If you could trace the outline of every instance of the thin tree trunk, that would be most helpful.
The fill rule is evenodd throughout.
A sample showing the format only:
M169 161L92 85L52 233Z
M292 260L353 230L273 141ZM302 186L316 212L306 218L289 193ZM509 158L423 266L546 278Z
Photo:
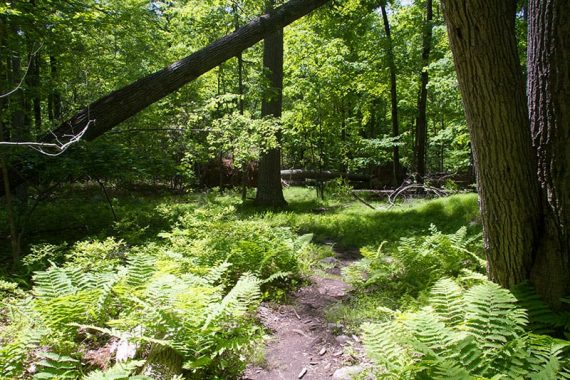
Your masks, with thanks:
M61 122L62 112L61 95L57 88L59 80L58 76L57 63L56 59L53 55L49 57L50 69L50 79L52 88L49 95L48 100L48 117L51 122L56 123Z
M7 214L7 218L10 234L10 241L12 253L13 264L16 265L19 260L21 252L20 241L17 229L17 223L15 218L14 207L10 185L9 173L4 155L1 151L0 154L0 168L3 184L5 197L4 198ZM4 139L3 131L4 127L0 121L0 142Z
M34 121L35 134L38 135L41 133L42 120L41 101L41 91L40 87L41 83L41 59L38 52L33 58L33 71L32 75L33 81L32 80L33 90L33 99Z
M536 162L531 142L524 82L518 56L515 35L515 3L511 1L486 2L481 0L442 0L443 9L471 138L480 199L480 204L484 233L484 243L490 277L505 287L510 287L528 279L535 251L540 221L539 187L536 177Z
M432 9L432 0L426 0L426 18L423 31L423 45L421 61L422 67L420 89L418 100L418 115L416 121L415 157L417 176L418 183L423 183L426 172L426 156L427 134L427 86L429 79L428 69L431 47L433 10Z
M245 108L244 103L244 94L243 71L243 52L241 52L237 55L237 59L238 67L237 65L238 77L238 92L239 98L238 102L239 111L240 115L244 115ZM249 162L241 167L241 194L242 202L245 202L247 199L247 189L249 170ZM235 0L233 4L234 19L234 23L235 31L239 29L240 25L239 14L239 8L237 0Z
M531 278L538 291L554 306L560 306L560 297L570 294L570 56L570 2L566 0L529 0L529 10L528 51L528 89L530 124L534 146L538 154L538 177L542 192L542 201L544 216L543 233L532 272Z
M388 62L390 74L391 111L392 137L397 138L399 137L398 104L396 68L394 56L392 39L388 16L386 10L386 3L382 2L380 5L388 47ZM399 185L402 181L399 147L398 145L393 145L393 177L394 185Z
M262 103L262 116L272 116L279 120L282 113L283 66L283 30L280 29L266 37L264 41L264 50L263 63L264 67L268 72L271 88L264 96ZM270 150L260 157L259 165L258 184L255 203L260 206L279 207L283 207L287 205L283 195L281 180L281 149L278 147ZM278 143L280 143L280 132L278 132Z

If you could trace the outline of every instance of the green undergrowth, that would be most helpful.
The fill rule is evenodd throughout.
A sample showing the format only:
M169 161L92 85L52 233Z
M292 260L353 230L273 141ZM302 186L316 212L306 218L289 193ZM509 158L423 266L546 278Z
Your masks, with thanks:
M539 334L529 329L529 314L511 292L483 278L467 275L454 279L443 277L433 285L424 306L403 311L384 308L378 310L377 322L363 324L363 342L369 356L376 366L375 371L378 378L413 379L570 379L570 341Z
M97 191L81 188L76 194L38 207L36 220L30 224L30 245L19 272L0 282L3 300L0 317L0 370L6 378L168 378L225 379L238 378L247 362L264 362L257 347L262 345L264 334L254 316L261 300L281 301L310 274L327 265L320 260L342 250L359 251L362 257L343 270L342 277L356 289L350 298L327 309L327 319L360 336L364 326L364 337L377 375L395 378L434 376L446 370L459 374L462 361L431 348L435 356L414 340L414 326L398 325L400 316L425 324L421 318L437 318L431 289L447 278L468 293L473 286L481 285L484 268L476 194L462 194L440 199L407 201L390 207L379 200L368 199L376 210L342 194L321 201L311 189L289 188L284 192L290 206L279 211L256 208L250 200L242 204L238 192L227 191L222 197L217 191L195 194L138 196L109 189L117 220L113 218L110 207ZM536 344L535 333L562 333L568 325L564 315L555 316L526 289L519 290L523 302L511 307L529 311L512 344L529 353ZM396 332L408 327L404 341L385 343L397 351L402 350L402 367L388 368L378 354L377 325L387 329ZM545 341L552 348L545 371L563 368L565 351L560 342ZM478 367L466 367L470 375L483 377L493 373L482 345ZM443 325L443 333L459 345L466 328ZM61 232L48 237L41 234L47 228ZM88 226L80 230L65 227L76 224ZM466 327L471 321L462 313L463 323Z

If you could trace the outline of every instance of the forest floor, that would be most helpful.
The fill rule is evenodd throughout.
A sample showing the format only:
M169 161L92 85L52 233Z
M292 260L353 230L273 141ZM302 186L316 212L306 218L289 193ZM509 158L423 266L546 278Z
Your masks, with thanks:
M247 380L305 379L315 380L335 378L344 379L341 374L349 372L361 372L363 367L353 363L363 363L364 359L360 339L354 335L346 335L342 324L327 322L325 315L328 308L350 297L351 287L343 281L340 275L342 268L360 258L359 250L337 250L332 247L336 257L328 257L321 262L328 268L324 271L318 269L310 278L310 284L299 289L292 294L287 304L277 304L265 303L259 309L257 314L264 327L272 334L265 348L264 362L256 365L249 365L242 379Z

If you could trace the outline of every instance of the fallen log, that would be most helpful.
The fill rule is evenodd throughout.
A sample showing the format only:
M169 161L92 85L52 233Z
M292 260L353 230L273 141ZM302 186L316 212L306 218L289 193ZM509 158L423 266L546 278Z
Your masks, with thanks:
M328 171L307 170L301 169L290 169L288 170L281 170L281 176L283 180L290 181L302 181L307 179L324 180L329 180L339 178L345 178L351 181L368 181L372 178L370 176L366 175Z

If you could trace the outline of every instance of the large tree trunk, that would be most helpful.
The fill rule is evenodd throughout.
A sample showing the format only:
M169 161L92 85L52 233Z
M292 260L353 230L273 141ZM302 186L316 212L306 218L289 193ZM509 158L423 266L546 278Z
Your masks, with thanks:
M267 70L269 82L271 86L270 90L264 95L262 103L262 116L272 116L280 119L282 112L283 66L283 30L280 29L266 37L264 41L264 48L263 65L265 70ZM268 207L282 207L287 205L283 195L281 180L281 149L278 147L271 149L267 152L261 155L259 163L258 183L255 204ZM278 132L278 142L280 142L280 133Z
M528 90L530 123L534 146L537 152L538 162L538 177L542 191L544 219L543 232L532 272L532 281L541 294L557 307L561 296L570 294L570 96L570 2L566 0L530 0L529 5L528 56Z
M474 160L477 177L484 234L484 241L490 277L505 287L510 287L528 279L533 261L541 218L535 156L531 143L524 83L518 56L515 35L515 1L443 0L442 4L472 143Z
M391 111L392 136L395 138L399 137L398 105L396 72L396 68L390 27L388 17L386 10L386 2L382 2L380 5L387 42L387 48L388 60L390 75ZM395 185L398 186L403 180L401 172L401 168L399 154L399 145L393 145L393 180Z
M280 29L325 4L330 0L290 0L289 2L239 28L237 31L218 40L206 47L179 61L163 69L109 94L91 104L60 125L54 132L46 135L41 141L48 142L55 141L56 136L63 140L65 135L74 135L85 129L89 122L93 121L83 136L83 140L92 140L106 132L150 105L170 94L227 60L237 55L242 51L258 42L266 36ZM14 178L11 186L16 186L23 181L19 178Z
M432 4L432 0L426 0L426 18L423 30L422 55L421 59L422 67L420 86L420 90L418 100L418 114L416 121L415 150L414 148L416 170L417 174L417 182L423 183L426 172L426 156L427 134L427 86L429 79L429 75L427 69L429 62L431 47L433 10Z

